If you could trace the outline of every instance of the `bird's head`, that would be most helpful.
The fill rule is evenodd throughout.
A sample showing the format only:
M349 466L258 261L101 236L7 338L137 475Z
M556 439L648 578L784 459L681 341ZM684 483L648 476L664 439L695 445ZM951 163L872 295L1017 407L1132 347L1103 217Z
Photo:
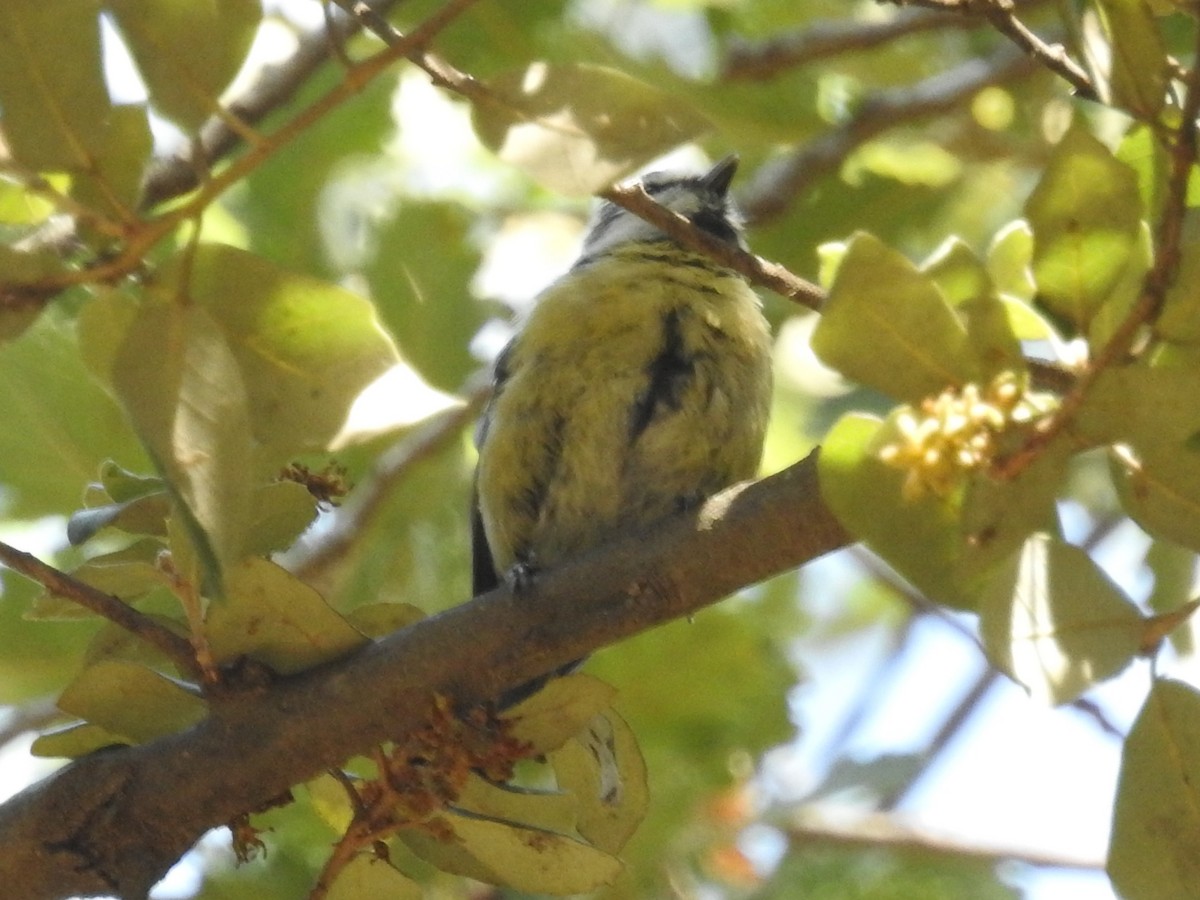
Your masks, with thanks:
M729 196L729 188L738 165L738 156L730 155L715 164L708 172L699 175L674 172L652 172L642 177L641 184L645 191L660 204L685 217L700 229L720 239L746 248L741 219ZM605 200L595 212L584 240L580 262L594 259L624 244L666 240L667 236L658 228L625 209Z

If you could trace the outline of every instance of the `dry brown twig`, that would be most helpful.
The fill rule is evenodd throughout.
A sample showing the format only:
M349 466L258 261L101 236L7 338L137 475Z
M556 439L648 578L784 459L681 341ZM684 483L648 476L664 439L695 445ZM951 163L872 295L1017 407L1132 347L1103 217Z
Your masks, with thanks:
M1099 100L1099 95L1087 72L1071 57L1061 43L1047 43L1016 17L1017 0L886 0L902 7L917 7L969 16L982 16L998 31L1007 37L1033 59L1071 84L1077 95L1084 99Z

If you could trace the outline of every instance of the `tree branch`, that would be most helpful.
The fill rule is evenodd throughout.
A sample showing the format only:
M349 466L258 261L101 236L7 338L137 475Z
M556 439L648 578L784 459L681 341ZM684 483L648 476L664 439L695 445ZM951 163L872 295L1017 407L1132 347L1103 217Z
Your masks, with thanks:
M1099 97L1094 85L1084 69L1070 57L1062 43L1048 43L1040 38L1017 18L1015 12L1016 0L889 0L899 6L918 6L937 11L984 17L996 29L1032 58L1067 81L1081 98L1097 101Z
M447 695L466 705L490 698L611 643L713 604L733 591L842 547L851 540L819 498L815 455L761 482L737 485L698 507L542 574L519 597L502 588L413 625L338 662L262 688L213 699L210 716L191 730L143 745L102 751L77 761L0 807L0 880L7 900L35 900L102 893L141 897L205 831L261 807L296 784L379 743L413 731L431 716L436 695Z
M797 68L836 55L873 49L909 35L932 30L977 28L979 23L965 16L950 15L938 10L902 10L887 21L863 21L847 19L814 22L798 30L774 36L758 43L736 38L730 43L720 77L729 80L766 80L784 71Z
M743 208L752 222L767 221L781 214L820 178L837 168L855 149L886 130L946 113L986 87L1024 78L1037 69L1036 63L1006 47L987 59L974 59L912 85L880 91L867 97L851 117L833 130L810 142L795 152L762 165L743 194Z

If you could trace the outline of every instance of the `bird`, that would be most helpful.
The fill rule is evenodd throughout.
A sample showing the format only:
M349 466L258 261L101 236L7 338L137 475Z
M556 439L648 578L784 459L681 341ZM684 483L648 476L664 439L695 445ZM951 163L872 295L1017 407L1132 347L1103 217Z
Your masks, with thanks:
M602 201L593 215L574 265L539 294L494 365L493 389L476 432L478 455L471 516L474 595L486 593L506 579L513 585L636 527L649 527L736 482L753 477L759 468L772 393L771 332L759 299L742 276L701 253L681 246L657 227L610 201ZM703 173L651 172L640 183L649 196L714 237L746 249L743 225L729 195L739 158L729 155ZM538 682L508 698L531 694Z

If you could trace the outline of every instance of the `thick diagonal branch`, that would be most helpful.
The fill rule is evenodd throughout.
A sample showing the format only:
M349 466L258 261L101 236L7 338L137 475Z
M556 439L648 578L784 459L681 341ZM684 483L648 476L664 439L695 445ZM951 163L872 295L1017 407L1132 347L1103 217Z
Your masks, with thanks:
M282 796L288 788L384 741L409 733L426 721L438 693L468 704L493 696L606 645L710 605L731 592L845 545L850 540L819 498L814 456L760 483L737 485L699 507L540 576L518 597L503 588L413 625L343 660L299 676L216 701L211 716L191 730L141 746L101 751L77 762L0 806L0 879L6 900L41 900L78 895L142 896L204 832Z

